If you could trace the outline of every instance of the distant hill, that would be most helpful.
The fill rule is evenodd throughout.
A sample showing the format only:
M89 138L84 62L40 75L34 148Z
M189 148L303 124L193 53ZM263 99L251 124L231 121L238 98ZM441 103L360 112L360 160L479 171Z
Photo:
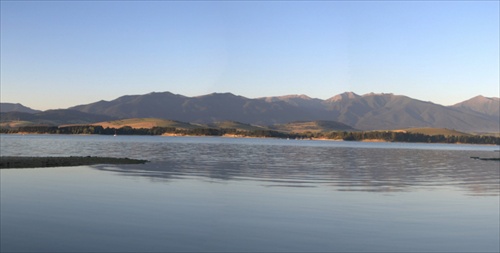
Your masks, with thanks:
M451 107L463 110L467 112L479 113L496 117L500 117L500 98L496 97L491 97L478 96L454 105Z
M91 124L97 126L101 126L104 128L119 128L127 126L134 128L142 128L165 127L173 127L177 129L191 129L200 128L204 126L182 122L155 118L134 118L130 119L124 119L111 121L99 122Z
M29 121L36 120L37 118L36 114L24 112L11 111L9 112L4 112L0 113L0 122L20 121Z
M159 118L168 119L186 122L203 123L209 123L225 121L235 121L250 124L269 125L269 124L290 122L299 119L310 119L315 117L310 112L299 107L294 106L282 101L270 103L259 99L250 99L229 93L214 93L202 96L194 97L187 97L180 95L173 94L169 92L151 93L143 95L125 96L119 98L112 101L101 101L90 104L72 107L69 109L90 113L107 115L112 117L123 118Z
M78 111L63 109L56 110L49 110L41 112L35 113L16 112L12 112L0 113L0 121L3 127L14 127L30 125L41 125L56 126L66 124L87 124L107 120L113 119L112 117L101 115L91 114Z
M72 107L69 109L94 114L100 114L117 118L159 118L185 122L208 124L216 122L234 121L246 124L265 126L300 121L335 121L363 130L418 128L426 127L454 129L465 132L500 132L499 116L495 112L495 104L498 98L487 99L475 98L469 102L465 101L454 106L444 106L411 98L406 96L390 94L376 94L372 93L361 95L350 92L343 93L324 100L312 98L304 95L293 95L252 99L228 93L214 93L202 96L188 97L167 92L153 93L143 95L131 95L123 96L111 101L101 101L94 103Z
M326 119L340 122L361 130L394 129L417 127L427 127L455 129L467 132L500 132L500 124L498 116L487 115L474 111L466 111L452 107L448 107L428 102L422 101L399 95L389 94L380 94L370 93L361 96L352 92L346 92L324 100L311 99L303 96L288 96L264 98L267 101L283 101L295 105L301 105L305 108L314 111L314 116L318 119Z
M297 107L306 108L309 110L323 110L324 108L323 100L315 98L311 98L305 95L288 95L284 96L272 97L267 97L259 98L269 103L278 102L284 102L286 103Z
M385 129L395 129L417 127L427 127L457 129L463 131L498 131L500 123L496 120L479 113L465 112L452 107L447 107L429 102L422 101L399 95L389 94L376 94L372 93L361 96L353 93L345 93L334 97L325 101L326 106L336 120L362 130Z
M235 129L239 131L246 131L265 130L269 130L269 128L265 127L257 126L234 121L225 121L221 122L217 122L209 124L208 123L208 127L218 128L223 129Z
M27 126L34 125L34 123L30 121L8 121L4 122L0 122L0 128L4 128L9 129L22 127Z
M343 131L355 131L357 130L345 124L339 122L331 121L300 121L298 122L294 122L283 124L275 125L271 127L274 129L280 131L290 132L294 133L315 132L320 132Z
M38 110L37 110L30 108L18 103L0 103L0 113L7 112L16 112L33 113L37 113L42 111Z

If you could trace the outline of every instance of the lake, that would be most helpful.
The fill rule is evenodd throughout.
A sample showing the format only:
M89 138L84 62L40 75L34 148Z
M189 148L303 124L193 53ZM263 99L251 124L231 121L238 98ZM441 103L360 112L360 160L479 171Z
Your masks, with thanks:
M146 159L151 162L143 165L110 165L25 169L2 169L0 180L0 245L2 252L203 252L209 251L255 252L500 252L500 162L476 160L469 157L499 157L498 146L438 144L382 143L207 137L45 135L0 135L0 152L2 156L104 156Z

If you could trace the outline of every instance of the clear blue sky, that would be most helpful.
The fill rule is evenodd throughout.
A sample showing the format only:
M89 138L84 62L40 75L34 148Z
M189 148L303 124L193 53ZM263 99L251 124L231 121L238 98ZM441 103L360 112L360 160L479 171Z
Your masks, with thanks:
M360 93L393 93L445 105L453 104L481 94L488 97L499 96L500 82L499 1L340 1L324 2L280 1L272 2L250 1L191 2L137 1L1 1L1 102L18 102L36 109L53 109L94 102L102 99L111 100L123 95L167 91L188 96L202 95L214 92L229 92L251 98L293 94L305 94L311 97L325 99L346 91Z

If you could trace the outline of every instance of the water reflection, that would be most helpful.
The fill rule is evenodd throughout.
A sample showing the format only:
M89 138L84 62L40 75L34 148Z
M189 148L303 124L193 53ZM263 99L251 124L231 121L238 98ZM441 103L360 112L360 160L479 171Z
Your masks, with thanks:
M173 144L169 145L159 145L150 149L149 158L152 162L146 165L134 166L97 166L98 169L117 171L120 175L149 177L154 179L173 180L196 176L216 181L235 180L260 180L263 186L272 187L319 187L328 186L340 191L361 191L390 192L413 191L422 188L453 187L464 190L466 194L477 195L491 195L498 196L500 191L500 170L498 161L485 161L470 159L471 156L490 157L499 156L498 152L485 151L429 150L327 147L215 144Z
M97 166L102 170L114 170L123 175L148 177L160 182L194 176L216 181L241 180L260 180L264 186L311 187L330 186L339 191L412 191L423 187L430 189L437 187L454 187L474 195L499 195L500 187L499 162L470 159L470 157L500 157L497 146L429 144L341 142L313 141L292 141L269 139L244 139L189 137L171 138L139 136L123 136L116 138L109 136L89 136L33 135L29 136L1 135L0 151L2 155L49 156L100 156L125 157L151 160L150 164L138 166Z
M93 136L41 136L14 136L1 137L0 150L1 155L94 155L138 158L152 161L144 165L97 166L90 170L88 166L51 168L28 170L21 169L1 170L1 194L0 251L79 252L365 252L499 252L499 197L470 197L466 195L499 195L499 162L475 160L469 156L499 156L499 152L477 149L457 150L459 146L414 145L317 142L289 142L278 140L237 140L218 138L178 138L140 137L120 138Z

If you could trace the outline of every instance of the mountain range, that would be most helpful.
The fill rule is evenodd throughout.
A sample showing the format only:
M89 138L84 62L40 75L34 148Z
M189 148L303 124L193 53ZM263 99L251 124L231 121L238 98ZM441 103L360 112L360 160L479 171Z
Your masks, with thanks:
M360 130L386 130L416 127L429 127L455 129L460 131L480 133L487 132L500 132L500 101L498 97L490 98L478 96L451 106L445 106L415 99L402 95L369 93L364 95L359 95L348 91L325 100L309 97L305 95L294 95L257 98L253 99L228 93L214 93L201 96L189 97L168 92L153 92L142 95L126 95L110 101L100 101L93 103L71 107L64 110L57 110L60 114L64 113L76 115L85 119L98 118L102 121L104 116L110 119L141 118L159 118L187 122L206 124L225 121L235 121L249 124L266 126L299 121L335 121ZM13 118L4 112L1 117L3 122L7 117ZM74 116L72 122L77 121Z
M0 103L0 113L5 112L12 112L12 111L29 113L33 113L42 112L39 110L35 110L18 103Z

